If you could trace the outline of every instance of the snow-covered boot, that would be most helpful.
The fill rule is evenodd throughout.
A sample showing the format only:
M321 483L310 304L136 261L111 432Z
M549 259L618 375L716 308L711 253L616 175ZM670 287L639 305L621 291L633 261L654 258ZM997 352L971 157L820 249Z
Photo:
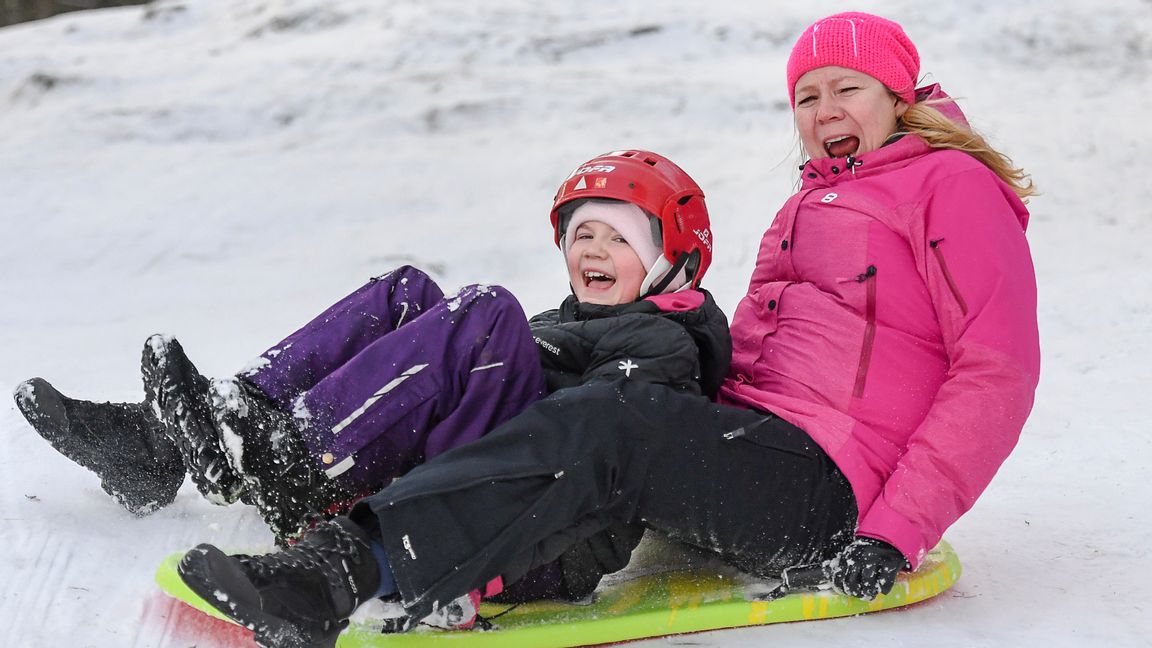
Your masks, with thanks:
M317 465L301 438L301 432L290 415L282 410L258 388L245 380L233 377L213 381L209 389L212 414L231 468L242 480L249 499L259 510L281 544L300 534L311 521L351 502L353 494L329 478Z
M335 646L338 635L347 625L347 619L361 604L375 595L380 586L380 570L372 552L369 537L364 530L346 518L336 518L313 529L294 545L282 551L260 556L228 556L213 545L202 544L189 551L180 562L178 572L185 583L204 600L235 621L254 630L256 642L265 648L328 648Z
M406 632L420 626L425 626L447 630L466 630L475 629L490 630L492 623L478 614L482 596L480 590L473 590L440 607L423 619L417 619L404 613L401 607L398 615L384 618L381 632L386 634Z
M242 480L228 467L211 414L208 399L208 379L201 375L187 357L178 341L169 336L153 335L146 342L142 353L141 370L147 402L151 403L156 417L162 421L167 435L179 450L186 469L203 496L216 504L228 504L237 500L243 492Z
M45 380L37 377L21 383L14 392L16 405L34 429L60 453L99 476L102 488L132 514L141 516L149 514L173 501L185 475L184 465L178 449L166 436L162 425L152 413L148 403L98 403L66 397Z

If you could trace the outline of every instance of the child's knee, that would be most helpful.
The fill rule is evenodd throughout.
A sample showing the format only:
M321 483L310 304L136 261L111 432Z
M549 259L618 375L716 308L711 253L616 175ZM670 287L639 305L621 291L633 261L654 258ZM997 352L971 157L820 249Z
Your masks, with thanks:
M411 265L402 265L380 275L372 277L370 283L378 283L382 282L390 285L406 283L410 281L431 281L431 277L421 269Z
M455 298L458 302L458 307L463 310L472 310L478 307L494 315L510 315L522 320L527 319L520 304L513 294L501 285L473 284L463 287Z

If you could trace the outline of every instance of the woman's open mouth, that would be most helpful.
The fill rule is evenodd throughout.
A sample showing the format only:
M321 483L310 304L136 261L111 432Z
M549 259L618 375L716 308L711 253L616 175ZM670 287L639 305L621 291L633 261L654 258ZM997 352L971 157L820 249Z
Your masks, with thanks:
M824 142L824 148L830 157L846 157L853 154L857 151L860 142L857 137L849 135L844 135L829 139Z

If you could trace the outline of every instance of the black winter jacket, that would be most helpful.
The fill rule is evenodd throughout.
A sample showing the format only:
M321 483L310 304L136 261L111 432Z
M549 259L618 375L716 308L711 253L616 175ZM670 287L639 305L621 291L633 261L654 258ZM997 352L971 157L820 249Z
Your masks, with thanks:
M685 311L662 311L654 302L644 300L623 305L607 306L580 303L571 295L557 308L531 317L529 324L539 349L549 392L599 380L640 380L714 398L730 364L731 344L727 319L709 292L701 290L705 299L699 307ZM570 547L557 560L529 571L493 600L510 603L551 598L578 600L590 596L604 575L624 568L645 530L639 524L615 523Z
M622 377L665 385L673 388L714 397L728 369L731 355L731 342L727 319L708 292L701 290L705 301L697 308L686 311L661 311L655 303L646 300L615 306L605 306L581 303L573 296L568 297L559 308L543 312L531 318L529 323L539 350L550 392L596 380L613 380Z

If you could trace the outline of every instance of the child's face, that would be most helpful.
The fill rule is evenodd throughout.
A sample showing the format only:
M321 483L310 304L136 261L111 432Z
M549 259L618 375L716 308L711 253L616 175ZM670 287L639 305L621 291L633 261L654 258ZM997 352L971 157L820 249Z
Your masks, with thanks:
M571 284L579 302L606 305L613 305L632 302L638 298L640 287L647 273L638 255L623 237L612 227L599 221L586 221L578 226L572 243L567 251L566 258Z

